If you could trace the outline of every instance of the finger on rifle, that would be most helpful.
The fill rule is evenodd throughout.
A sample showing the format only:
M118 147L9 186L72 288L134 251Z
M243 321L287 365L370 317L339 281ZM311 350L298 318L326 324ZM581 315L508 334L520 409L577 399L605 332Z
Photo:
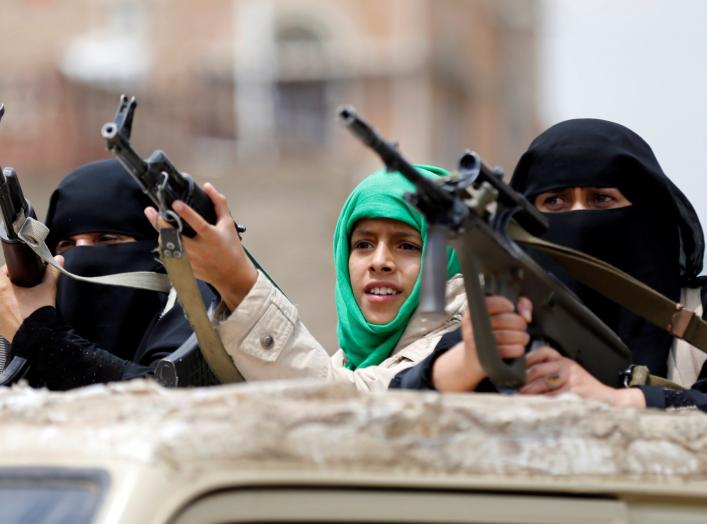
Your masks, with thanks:
M211 200L214 205L217 221L218 222L224 219L228 220L229 222L233 220L229 209L226 197L222 194L210 183L206 183L204 186L204 190Z
M517 345L524 348L529 342L530 338L528 334L524 332L515 330L494 330L494 334L497 345Z
M533 305L531 301L526 297L520 296L517 302L517 311L520 316L524 318L527 323L530 323L532 320L532 315Z
M499 353L502 358L518 358L524 355L525 349L525 345L515 344L498 344L497 347Z
M522 394L539 394L554 393L560 390L564 390L568 384L566 382L562 377L560 370L551 370L549 367L547 371L533 378L526 374L526 384L518 391Z
M8 271L7 266L5 263L0 269L3 275L8 276Z
M154 229L158 231L163 228L169 228L173 227L173 226L161 218L157 210L153 207L145 207L144 213L148 220L150 222Z
M494 330L511 330L525 332L527 331L527 323L523 317L516 313L503 313L501 314L491 315L490 318L491 325Z
M45 273L42 280L42 283L45 283L58 280L60 273L59 269L52 265L47 265ZM58 255L53 258L60 266L64 266L64 258L62 255Z
M536 364L527 368L526 373L526 382L530 383L540 379L541 380L548 375L560 373L561 367L560 363L553 361Z
M209 231L212 226L202 217L188 205L180 200L175 200L172 205L172 207L177 214L195 231L197 235L202 236Z
M511 313L515 311L513 303L505 297L498 295L492 295L485 298L487 310L489 315L494 315L502 313Z
M526 359L526 365L528 368L542 362L552 361L556 361L562 358L561 354L554 349L548 346L542 346L536 350L529 352Z
M551 391L542 377L532 382L526 382L526 384L518 390L520 394L531 395L538 395L547 393Z

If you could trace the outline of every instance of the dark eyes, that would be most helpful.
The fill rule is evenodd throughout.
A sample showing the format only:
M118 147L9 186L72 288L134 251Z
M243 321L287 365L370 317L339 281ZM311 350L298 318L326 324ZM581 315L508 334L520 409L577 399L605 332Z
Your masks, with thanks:
M99 234L90 234L86 237L79 235L81 244L86 246L95 245L109 245L133 241L133 238L125 235L106 233ZM77 240L70 238L59 241L57 245L56 250L56 254L62 254L77 245Z
M358 250L375 249L375 243L371 241L367 240L359 240L352 243L351 250ZM401 241L397 243L398 249L409 251L421 251L421 246L413 242L407 241Z
M421 246L411 242L401 242L400 247L401 249L406 250L420 251L421 250Z
M544 211L565 211L574 208L576 195L572 193L563 191L555 193L550 192L541 195L536 199L535 206ZM595 189L587 188L583 193L582 199L585 203L579 208L588 209L601 209L614 207L619 201L617 197L610 192L599 189Z
M568 202L566 197L561 194L552 194L542 198L539 203L541 206L550 210L555 210L560 209Z
M72 240L61 240L57 245L56 250L56 254L62 254L68 250L75 246L75 242Z
M358 240L360 241L353 242L351 248L352 250L359 249L368 249L373 247L373 243L369 241L363 240Z
M610 205L617 201L615 197L609 194L596 192L591 195L591 201L598 206Z
M121 235L111 234L102 234L96 239L96 243L110 243L123 241L124 236Z

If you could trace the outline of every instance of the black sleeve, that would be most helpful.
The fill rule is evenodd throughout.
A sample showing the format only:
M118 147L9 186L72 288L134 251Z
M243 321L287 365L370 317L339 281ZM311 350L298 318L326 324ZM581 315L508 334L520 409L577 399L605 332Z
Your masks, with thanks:
M405 389L428 390L435 390L431 375L433 366L436 359L462 340L461 329L457 329L444 335L435 347L432 353L419 363L400 372L392 379L389 385L389 389Z
M125 371L132 363L119 358L78 335L58 318L57 311L53 307L47 306L34 311L21 325L12 342L11 349L12 354L27 359L31 365L27 379L33 386L45 386L53 390L65 390L90 384L121 380Z
M141 375L141 370L147 367L152 371L160 360L179 348L184 341L192 335L193 330L178 302L173 307L155 322L152 328L148 330L135 355L134 360L137 366L128 368L123 378L127 380ZM218 296L205 282L197 281L204 305L207 309L218 301Z
M44 386L53 390L64 390L96 383L104 383L125 380L152 375L159 360L176 349L192 334L192 329L177 303L163 317L157 317L145 334L132 361L122 359L80 336L59 319L56 309L47 306L37 310L25 320L14 337L11 347L12 354L28 359L30 366L28 380L32 386ZM205 303L209 304L217 297L206 284L199 282L200 290Z
M702 368L697 382L688 390L677 390L652 386L639 386L644 394L647 407L659 408L660 409L686 407L696 407L702 411L707 412L707 361Z
M662 409L670 408L691 407L696 407L702 411L707 412L707 381L699 381L688 390L677 390L652 386L639 386L644 394L647 407Z

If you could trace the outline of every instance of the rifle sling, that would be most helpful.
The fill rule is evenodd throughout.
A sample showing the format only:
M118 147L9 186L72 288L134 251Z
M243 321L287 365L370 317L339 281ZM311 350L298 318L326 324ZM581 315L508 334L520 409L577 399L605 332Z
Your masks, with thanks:
M28 216L18 231L18 236L40 259L56 268L63 274L75 280L97 284L108 285L140 289L165 293L169 292L171 285L166 274L144 271L139 271L92 277L85 277L69 272L57 263L45 242L49 229L42 223Z
M224 384L245 381L226 351L218 334L214 328L207 314L198 286L194 277L187 253L183 248L179 230L172 228L162 228L160 232L160 255L170 280L177 293L180 304L196 335L201 353L216 377Z
M537 249L550 256L572 275L576 279L637 315L697 348L707 353L707 323L692 311L681 304L674 302L628 274L598 259L584 253L540 239L528 233L515 222L511 222L508 229L509 237L517 242Z

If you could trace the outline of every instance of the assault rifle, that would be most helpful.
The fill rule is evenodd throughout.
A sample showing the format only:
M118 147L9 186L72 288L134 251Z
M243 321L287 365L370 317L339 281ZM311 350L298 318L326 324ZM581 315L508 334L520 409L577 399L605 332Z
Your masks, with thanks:
M212 225L216 223L216 214L212 201L190 176L179 172L162 150L155 150L145 161L136 153L130 142L131 129L137 103L136 99L121 95L114 121L106 123L101 131L107 147L159 209L161 216L175 228L160 229L160 255L186 316L194 329L195 334L186 341L174 352L159 362L156 368L156 375L162 384L170 386L203 385L244 380L226 353L220 340L210 323L179 234L193 237L197 233L170 208L175 200L182 200ZM246 254L258 269L262 269L256 259L244 248ZM235 223L239 236L245 231L245 227Z
M19 232L26 218L36 218L36 214L31 204L24 196L15 170L10 167L0 168L0 211L2 215L2 221L0 225L0 239L10 281L14 284L23 287L33 287L41 282L45 271L45 264L29 247L19 236ZM0 343L0 385L11 384L26 374L28 364L25 359L18 357L12 358L9 352L9 343L3 339ZM0 104L0 121L4 114L4 106Z
M155 150L145 161L136 153L130 142L133 119L137 101L135 97L129 98L125 95L121 95L114 121L106 123L100 132L106 141L107 147L116 158L134 178L160 211L163 217L175 227L181 227L181 233L192 238L196 233L172 211L171 206L175 200L181 200L190 206L212 225L216 222L215 210L211 201L204 191L200 188L190 176L177 170L162 150ZM237 225L239 233L245 232L245 227Z
M631 353L620 338L579 301L572 292L535 262L509 235L509 228L521 227L533 235L541 234L547 227L547 220L526 199L503 182L500 168L491 169L483 164L476 153L466 151L460 160L458 173L435 182L426 178L403 158L395 146L384 139L355 113L351 107L339 109L339 120L358 138L377 153L389 171L397 171L415 185L416 191L406 195L406 199L423 214L428 223L428 240L425 251L419 312L424 315L443 315L446 274L446 248L447 242L455 249L460 260L468 299L475 341L480 363L492 382L499 387L516 389L525 383L525 358L504 361L498 353L485 303L485 296L492 294L505 296L514 303L521 295L533 301L533 322L528 326L532 341L546 343L577 362L599 380L612 387L623 386L624 374L631 364Z

